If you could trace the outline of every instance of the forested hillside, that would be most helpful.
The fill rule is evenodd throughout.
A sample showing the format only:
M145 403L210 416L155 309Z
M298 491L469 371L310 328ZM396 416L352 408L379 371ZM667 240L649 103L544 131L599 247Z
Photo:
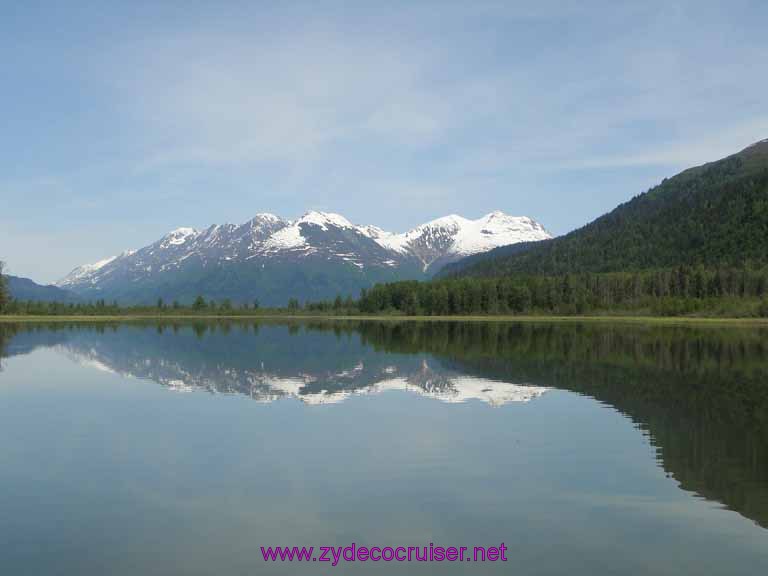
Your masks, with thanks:
M768 140L764 140L730 157L682 172L580 229L562 237L530 247L526 250L496 251L446 270L446 275L501 276L517 273L552 275L582 272L620 272L702 265L706 267L736 267L768 263Z
M30 279L16 276L6 276L5 279L10 297L19 301L54 302L68 303L80 301L74 293L53 285L44 285L38 284Z
M6 278L3 274L4 266L4 262L0 261L0 313L4 309L9 299L9 295L7 287L7 282Z
M402 282L377 285L363 293L357 305L363 313L396 313L410 315L526 314L532 315L614 314L677 316L682 315L749 317L768 317L768 268L733 268L707 269L701 266L692 267L681 266L676 269L613 273L587 273L553 276L516 274L504 277L469 277L445 279L429 282Z

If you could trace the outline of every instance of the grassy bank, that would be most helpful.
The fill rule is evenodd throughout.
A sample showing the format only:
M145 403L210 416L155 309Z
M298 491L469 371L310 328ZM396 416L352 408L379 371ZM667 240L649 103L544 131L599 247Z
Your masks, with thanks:
M70 322L98 323L105 322L160 321L180 322L187 321L210 321L233 320L241 321L278 320L347 321L432 322L515 322L538 323L622 323L668 325L702 324L706 325L759 326L768 326L768 318L687 317L611 315L591 316L543 316L487 315L422 316L380 315L329 315L307 314L187 314L176 315L170 314L117 314L115 315L0 315L0 322L9 323Z

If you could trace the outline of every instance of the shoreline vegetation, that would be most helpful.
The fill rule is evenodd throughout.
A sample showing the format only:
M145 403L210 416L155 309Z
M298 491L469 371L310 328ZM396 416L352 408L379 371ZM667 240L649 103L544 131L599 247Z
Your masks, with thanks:
M70 314L48 315L0 315L0 323L73 322L87 323L161 321L175 322L198 321L304 321L332 321L423 322L472 322L495 323L619 323L658 325L675 325L768 326L768 318L683 316L673 317L630 315L593 315L589 316L571 315L567 316L545 315L454 315L432 316L378 315L344 315L301 313L296 314L269 312L264 313L238 314L222 314L218 313L200 314L191 314L137 313L76 315Z
M338 295L335 299L303 302L291 297L285 306L261 306L257 299L247 302L224 299L217 301L199 295L192 302L156 300L154 304L122 305L117 301L67 302L25 301L9 298L0 264L0 321L68 320L89 321L126 321L136 319L181 320L188 319L325 319L352 320L435 320L527 322L595 322L716 323L768 324L768 266L711 269L683 266L673 269L619 273L587 273L556 276L519 275L495 277L462 277L438 278L428 282L404 281L376 285L362 290L358 299Z

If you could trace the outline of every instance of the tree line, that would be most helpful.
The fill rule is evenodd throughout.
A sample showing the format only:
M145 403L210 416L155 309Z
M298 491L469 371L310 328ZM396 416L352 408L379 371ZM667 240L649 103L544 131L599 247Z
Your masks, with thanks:
M371 315L438 316L457 315L563 315L614 314L672 316L698 315L707 316L768 317L768 267L715 268L681 266L676 268L638 272L566 274L554 276L520 275L487 278L469 277L437 279L429 282L407 281L381 284L362 290L359 298L337 296L334 300L300 302L297 298L290 298L285 307L263 308L258 301L234 303L227 298L218 302L199 295L190 306L158 299L154 305L121 306L116 302L104 301L70 303L15 300L9 297L5 283L0 274L0 312L14 315L169 315L247 316L252 315L331 315L340 316Z
M284 307L262 307L258 299L247 302L236 303L226 298L220 301L198 296L191 304L185 305L174 299L170 303L159 297L154 305L121 305L116 301L107 302L103 299L85 302L67 302L28 300L18 300L8 297L6 292L2 292L2 277L0 277L0 313L9 315L32 316L121 316L126 315L145 316L248 316L291 315L351 315L359 313L356 301L349 297L343 299L338 295L334 301L301 302L295 298L290 298Z
M10 300L10 296L8 288L7 281L3 273L5 266L4 262L0 261L0 312L4 311L7 305Z
M219 302L208 300L200 296L190 305L183 305L175 300L167 304L162 298L158 299L154 305L142 305L124 306L115 301L108 302L103 299L86 302L73 302L65 303L54 301L21 300L9 299L0 310L4 314L17 315L55 316L62 315L85 316L102 316L132 314L141 315L182 315L186 314L203 315L232 315L249 314L273 311L275 309L261 309L257 299L250 303L233 304L228 298Z
M474 277L449 278L425 283L409 281L377 285L363 292L358 303L359 310L364 313L398 313L408 315L527 314L560 314L565 315L610 312L645 313L659 315L682 315L704 313L717 315L768 316L768 267L720 268L714 269L683 266L671 269L615 273L584 273L553 276L519 275L486 278Z

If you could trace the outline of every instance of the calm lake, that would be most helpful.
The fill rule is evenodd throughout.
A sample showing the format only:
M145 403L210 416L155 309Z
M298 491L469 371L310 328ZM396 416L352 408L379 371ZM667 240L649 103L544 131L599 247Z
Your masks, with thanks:
M243 323L0 325L0 574L21 575L436 574L579 575L768 575L768 330L761 328L563 324L367 322ZM507 562L438 563L410 562L268 562L262 558L261 546L349 546L362 546L507 546Z

